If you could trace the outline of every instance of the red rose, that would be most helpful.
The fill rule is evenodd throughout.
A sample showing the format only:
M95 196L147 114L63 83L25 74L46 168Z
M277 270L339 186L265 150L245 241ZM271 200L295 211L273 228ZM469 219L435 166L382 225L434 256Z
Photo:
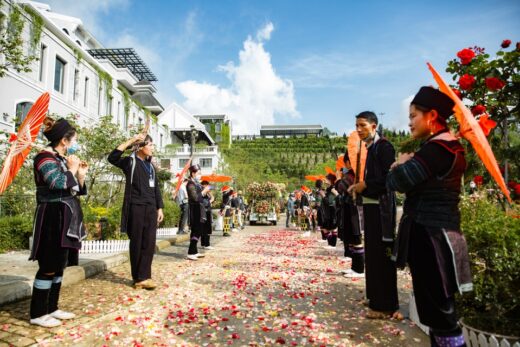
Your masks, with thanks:
M483 176L477 175L479 176L475 176L473 180L477 186L479 186L483 184Z
M473 59L475 57L475 53L472 49L468 48L462 50L457 53L457 57L460 58L461 62L462 65L466 65L470 63Z
M460 89L465 90L470 90L472 89L475 82L475 77L471 75L467 74L465 74L459 78L459 82Z
M462 96L461 92L457 89L456 88L452 88L452 91L456 94L458 98L462 100Z
M479 115L485 112L486 112L486 107L483 105L479 105L481 104L474 106L471 110L472 114L475 116Z
M492 91L496 91L502 89L505 85L506 83L498 78L494 77L488 77L490 78L486 78L485 81L487 88Z
M510 46L511 42L511 40L506 39L505 41L504 39L501 45L502 48L508 48Z
M489 115L485 114L479 117L478 123L480 126L486 137L487 136L488 136L492 129L494 129L497 125L496 121L489 119Z

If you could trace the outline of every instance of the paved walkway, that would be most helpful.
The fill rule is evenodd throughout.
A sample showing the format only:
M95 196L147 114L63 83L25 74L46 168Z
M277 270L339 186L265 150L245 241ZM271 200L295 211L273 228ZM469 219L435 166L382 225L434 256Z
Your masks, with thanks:
M153 276L160 285L155 291L134 290L131 286L128 264L122 264L100 274L64 288L60 308L78 313L78 318L52 330L28 325L28 299L0 306L0 345L26 346L37 342L42 346L174 346L275 345L282 344L294 346L429 346L428 338L408 320L402 322L369 320L364 317L366 308L361 304L364 297L364 281L347 279L339 275L337 270L346 267L340 252L324 250L314 234L312 238L302 238L299 232L270 227L255 226L235 233L229 239L216 235L212 237L216 250L206 252L207 257L195 262L185 260L187 244L177 244L162 250L154 259ZM400 296L403 308L407 305L410 282L407 274L401 273L399 279Z

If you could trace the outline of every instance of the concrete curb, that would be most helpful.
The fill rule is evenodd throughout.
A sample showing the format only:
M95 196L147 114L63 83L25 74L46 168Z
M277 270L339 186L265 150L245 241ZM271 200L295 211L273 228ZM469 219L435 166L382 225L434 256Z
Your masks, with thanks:
M99 259L88 259L88 253L82 256L83 263L77 266L67 267L64 272L63 281L63 286L67 286L76 283L129 261L129 253L119 253ZM0 285L0 305L30 297L32 293L33 279L18 279ZM155 254L166 248L189 240L189 235L179 235L175 237L156 240Z

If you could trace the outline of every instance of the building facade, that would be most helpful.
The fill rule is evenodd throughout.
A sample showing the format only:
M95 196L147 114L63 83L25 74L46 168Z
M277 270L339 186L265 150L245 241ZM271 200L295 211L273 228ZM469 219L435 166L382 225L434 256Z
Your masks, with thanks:
M157 117L164 109L154 96L155 88L151 82L156 81L155 77L133 49L106 49L93 37L83 25L80 19L52 12L50 6L46 4L34 2L0 0L3 21L7 21L14 5L21 9L22 19L25 23L22 35L24 39L24 52L39 58L32 63L30 72L19 72L9 69L4 77L0 78L0 130L12 133L21 122L34 102L43 92L50 92L49 113L63 116L75 114L81 126L95 123L101 116L112 115L113 122L118 124L123 131L128 131L144 123L147 116L151 116L150 134L161 150L170 142L168 129L159 123ZM40 37L36 44L28 44L34 35L33 17L29 13L37 14L43 22ZM3 23L0 27L6 29L8 23Z
M206 130L213 138L218 145L225 146L230 146L232 142L232 124L230 119L225 115L194 115L195 118L201 122L205 126Z

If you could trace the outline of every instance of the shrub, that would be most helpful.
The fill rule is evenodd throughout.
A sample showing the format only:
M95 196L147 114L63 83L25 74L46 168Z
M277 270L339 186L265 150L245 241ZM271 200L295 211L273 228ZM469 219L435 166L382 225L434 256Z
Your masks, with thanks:
M158 227L173 227L178 225L180 217L180 209L178 205L168 196L163 196L164 209L163 207L164 218L163 222Z
M463 197L460 205L461 209L461 228L467 240L471 263L474 287L474 291L462 297L459 301L459 309L466 322L477 328L505 335L511 335L520 331L520 295L520 251L520 220L505 213L496 202L484 197L472 197ZM518 205L515 214L518 216Z
M122 208L120 205L109 207L86 205L84 203L83 208L84 220L87 230L89 239L117 239L126 238L126 236L120 233L121 212Z
M29 218L25 216L14 216L12 217L4 217L0 218L0 252L19 249L29 249L29 237L32 236L33 222L32 218Z

